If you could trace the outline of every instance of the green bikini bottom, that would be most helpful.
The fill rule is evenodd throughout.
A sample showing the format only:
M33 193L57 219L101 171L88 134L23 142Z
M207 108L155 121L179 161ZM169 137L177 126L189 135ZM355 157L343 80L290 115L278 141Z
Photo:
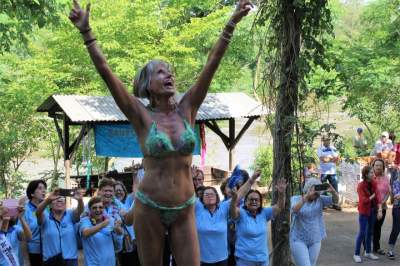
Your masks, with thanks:
M160 215L161 221L166 227L169 227L175 220L179 214L180 211L194 204L196 200L196 198L195 194L188 200L182 204L178 206L174 207L169 207L163 206L157 203L151 199L145 194L142 192L138 190L135 195L136 200L137 199L143 204L158 210L160 211Z

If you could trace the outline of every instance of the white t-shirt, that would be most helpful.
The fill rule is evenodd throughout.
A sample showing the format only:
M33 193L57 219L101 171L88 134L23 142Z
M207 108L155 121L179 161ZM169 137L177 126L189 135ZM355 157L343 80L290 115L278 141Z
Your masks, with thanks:
M339 156L337 152L335 147L332 146L326 147L323 145L321 145L318 149L317 154L319 158L329 156L335 158ZM327 163L320 160L320 166L321 174L336 174L336 163L334 162L327 162Z

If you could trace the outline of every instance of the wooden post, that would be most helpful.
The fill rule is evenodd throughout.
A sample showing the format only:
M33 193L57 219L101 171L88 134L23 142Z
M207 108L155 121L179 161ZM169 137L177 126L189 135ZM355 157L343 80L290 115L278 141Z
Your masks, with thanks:
M65 187L67 188L71 188L71 183L70 179L71 173L70 149L69 144L69 126L68 119L64 113L63 125L64 133L63 139L64 149L64 157L65 177ZM66 207L69 208L71 207L71 201L70 197L66 197Z
M229 155L229 171L231 171L233 170L234 160L234 145L233 145L235 141L235 120L234 118L230 118L229 121L229 149L228 147Z

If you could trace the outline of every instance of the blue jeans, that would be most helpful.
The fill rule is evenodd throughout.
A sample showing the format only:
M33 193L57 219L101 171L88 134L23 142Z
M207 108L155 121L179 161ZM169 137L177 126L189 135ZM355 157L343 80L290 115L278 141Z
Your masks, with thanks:
M292 240L291 238L290 243L290 248L293 259L296 266L314 266L316 265L320 250L321 246L321 242L317 242L313 244L309 245L308 245L304 242L300 240Z
M267 266L269 265L269 261L259 262L246 260L238 257L236 257L236 266Z
M360 227L359 232L356 238L355 256L356 255L360 255L361 244L364 243L364 245L366 253L370 253L371 251L371 244L374 225L376 218L376 213L374 209L371 209L371 212L369 216L364 215L360 214L359 217L359 225Z

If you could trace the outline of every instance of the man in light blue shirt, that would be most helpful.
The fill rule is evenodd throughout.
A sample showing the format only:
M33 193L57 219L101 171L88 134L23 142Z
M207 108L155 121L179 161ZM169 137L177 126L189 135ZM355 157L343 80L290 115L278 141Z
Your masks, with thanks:
M331 143L329 136L324 135L322 138L322 145L318 149L317 154L320 161L321 181L323 183L327 181L332 185L336 192L338 192L338 184L336 172L336 164L339 159L339 155L335 147ZM332 206L334 209L341 210L341 208L336 200Z

